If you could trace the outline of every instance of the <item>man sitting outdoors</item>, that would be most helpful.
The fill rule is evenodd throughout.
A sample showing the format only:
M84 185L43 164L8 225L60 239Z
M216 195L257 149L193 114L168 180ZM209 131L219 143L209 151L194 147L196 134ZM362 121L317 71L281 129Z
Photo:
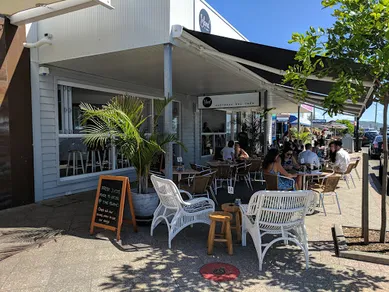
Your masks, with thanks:
M223 160L226 161L231 161L235 160L235 156L234 141L230 140L232 141L229 141L227 146L222 149Z
M321 167L320 166L320 161L316 153L312 152L312 145L309 143L308 142L305 146L305 148L306 150L300 153L298 157L298 162L302 164L311 165L312 165L317 168Z
M347 151L345 151L342 147L342 142L340 141L334 141L334 143L332 147L335 147L336 155L336 159L334 164L333 165L335 171L337 172L344 173L347 169L348 166L350 162L350 157Z

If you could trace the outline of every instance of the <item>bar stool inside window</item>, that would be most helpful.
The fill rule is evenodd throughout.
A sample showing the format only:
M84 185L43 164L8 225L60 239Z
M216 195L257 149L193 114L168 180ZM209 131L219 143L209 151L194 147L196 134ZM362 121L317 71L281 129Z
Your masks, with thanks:
M86 173L88 170L89 165L91 168L91 172L96 172L96 167L99 167L101 172L103 169L102 161L101 157L100 150L96 149L88 149L86 157L85 166Z
M69 150L68 153L68 159L66 169L66 176L68 176L69 169L73 169L72 170L73 175L79 174L79 170L81 170L84 175L85 173L85 171L83 159L83 155L81 151L77 150Z

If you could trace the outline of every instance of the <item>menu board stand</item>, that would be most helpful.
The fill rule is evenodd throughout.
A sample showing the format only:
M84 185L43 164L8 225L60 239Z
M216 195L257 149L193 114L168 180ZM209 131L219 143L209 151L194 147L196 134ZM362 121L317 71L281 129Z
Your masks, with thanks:
M96 196L92 218L90 229L90 234L93 234L95 227L101 228L113 231L117 234L116 238L119 242L123 219L124 205L126 201L126 193L131 215L131 220L124 220L128 223L133 225L134 232L137 232L137 228L132 200L130 184L128 177L118 176L100 176Z

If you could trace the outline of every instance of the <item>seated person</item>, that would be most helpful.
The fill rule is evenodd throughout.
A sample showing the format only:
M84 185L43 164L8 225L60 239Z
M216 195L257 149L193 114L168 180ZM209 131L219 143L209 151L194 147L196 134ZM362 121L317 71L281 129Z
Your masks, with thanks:
M227 146L222 149L222 154L224 162L225 161L233 161L235 157L234 142L235 141L231 141L233 140L229 141Z
M320 168L321 165L320 162L318 155L316 153L312 152L312 145L309 143L308 142L305 146L305 148L306 150L300 153L298 159L298 160L301 164L312 165L316 168Z
M235 156L237 160L248 159L249 157L249 156L246 151L242 148L241 148L239 143L235 143Z
M335 163L336 159L336 148L334 142L335 141L333 141L329 143L329 148L327 152L327 155L326 159L328 159L330 163Z
M348 166L350 163L350 157L347 151L345 151L342 147L342 142L340 141L334 141L334 145L336 153L335 162L333 165L335 171L338 172L343 173L347 170Z
M293 150L290 146L289 144L286 144L281 155L280 154L281 159L281 163L285 170L290 170L294 168L297 169L301 168L300 167L293 154L294 154Z
M297 181L296 185L296 189L300 189L301 185L301 176L294 174L290 174L283 168L281 164L281 160L279 156L279 151L276 149L270 149L264 159L263 164L263 169L265 173L278 175L279 176L281 175L290 178L295 178ZM293 186L293 182L290 180L282 177L278 177L278 190L290 190Z

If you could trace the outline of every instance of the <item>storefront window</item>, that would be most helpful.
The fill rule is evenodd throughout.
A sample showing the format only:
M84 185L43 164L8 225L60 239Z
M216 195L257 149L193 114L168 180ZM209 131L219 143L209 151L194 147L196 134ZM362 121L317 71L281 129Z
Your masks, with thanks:
M113 98L115 94L67 86L58 85L58 112L59 140L59 161L60 177L66 177L112 170L131 167L131 163L123 154L119 149L109 143L106 145L97 147L94 149L88 147L83 143L82 122L81 111L79 105L83 102L91 104L97 107L101 107ZM144 107L143 116L151 116L153 100L149 99L143 99L144 103ZM152 119L150 119L141 127L146 133L150 132Z
M228 124L227 116L225 111L215 110L202 110L202 156L215 155L215 158L218 158L221 149L225 147L227 135L226 134L226 124Z

